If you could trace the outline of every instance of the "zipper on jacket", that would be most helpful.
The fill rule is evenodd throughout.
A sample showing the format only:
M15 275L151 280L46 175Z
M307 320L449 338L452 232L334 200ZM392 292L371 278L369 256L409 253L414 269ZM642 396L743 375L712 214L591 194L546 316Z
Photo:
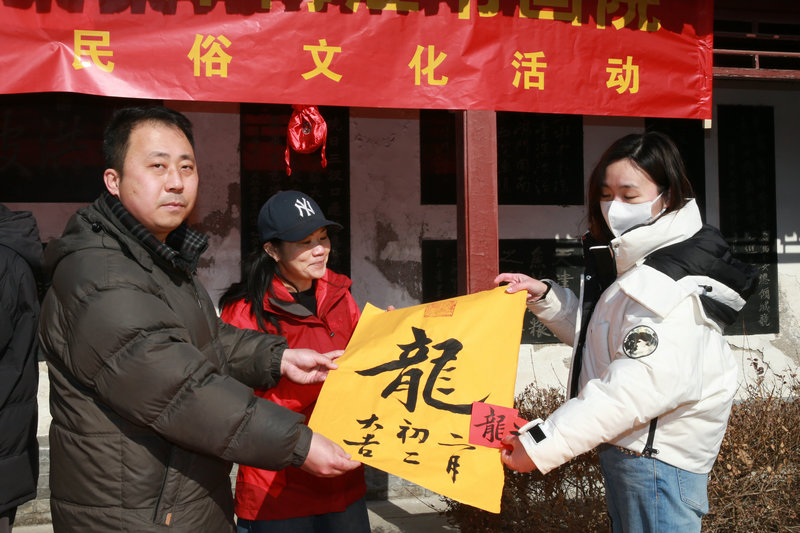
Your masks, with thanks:
M172 463L172 459L174 447L170 445L169 451L165 465L165 469L159 494L155 507L153 517L153 523L159 523L159 513L167 484L168 478L169 478L170 466ZM172 512L168 512L166 516L166 525L170 525Z
M191 282L198 305L201 309L203 309L203 305L198 292L194 277L193 279L192 277Z

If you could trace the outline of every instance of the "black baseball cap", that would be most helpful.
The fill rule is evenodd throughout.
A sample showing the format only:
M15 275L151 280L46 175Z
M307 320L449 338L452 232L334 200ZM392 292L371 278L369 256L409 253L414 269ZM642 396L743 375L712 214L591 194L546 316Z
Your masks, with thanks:
M266 242L276 238L286 241L293 242L300 241L321 227L330 226L342 228L340 224L326 219L319 205L307 195L298 191L279 191L267 200L260 210L258 217L258 230L262 242Z

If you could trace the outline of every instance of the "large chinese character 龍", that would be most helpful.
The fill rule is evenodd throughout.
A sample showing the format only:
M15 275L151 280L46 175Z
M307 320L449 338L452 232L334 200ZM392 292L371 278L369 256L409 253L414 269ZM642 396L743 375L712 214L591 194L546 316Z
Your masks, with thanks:
M382 373L395 370L400 370L399 374L385 387L381 395L384 399L396 391L407 391L406 400L401 402L409 412L415 412L420 381L424 373L421 368L410 368L428 360L429 345L433 342L423 329L412 327L414 342L407 344L397 344L402 351L397 360L390 361L371 368L357 371L356 373L363 376L375 376ZM455 404L444 402L433 397L434 389L441 394L448 395L454 392L454 387L436 387L437 380L450 381L450 377L439 375L444 372L451 372L456 367L446 365L452 361L456 361L458 352L464 347L458 339L450 338L431 347L442 352L441 356L430 360L433 367L425 383L422 394L424 402L433 408L460 414L471 414L472 403L462 404ZM488 396L479 401L485 401Z

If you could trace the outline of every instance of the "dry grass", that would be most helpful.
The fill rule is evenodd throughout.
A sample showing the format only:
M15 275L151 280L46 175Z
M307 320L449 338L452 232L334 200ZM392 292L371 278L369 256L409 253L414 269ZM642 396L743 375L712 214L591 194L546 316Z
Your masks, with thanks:
M755 360L753 365L762 378L747 388L747 399L733 406L728 428L720 453L709 480L710 513L704 520L704 530L714 532L765 531L774 532L800 532L800 423L800 382L797 375L778 376L777 385L767 385L763 378L763 370Z

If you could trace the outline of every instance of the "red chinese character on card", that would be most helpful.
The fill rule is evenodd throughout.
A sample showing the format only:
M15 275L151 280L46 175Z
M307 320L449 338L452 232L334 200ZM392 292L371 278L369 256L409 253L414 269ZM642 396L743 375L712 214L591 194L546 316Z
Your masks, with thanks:
M519 417L517 409L489 404L481 402L473 402L471 415L469 443L487 447L502 448L502 439L507 435L517 432L527 421Z

